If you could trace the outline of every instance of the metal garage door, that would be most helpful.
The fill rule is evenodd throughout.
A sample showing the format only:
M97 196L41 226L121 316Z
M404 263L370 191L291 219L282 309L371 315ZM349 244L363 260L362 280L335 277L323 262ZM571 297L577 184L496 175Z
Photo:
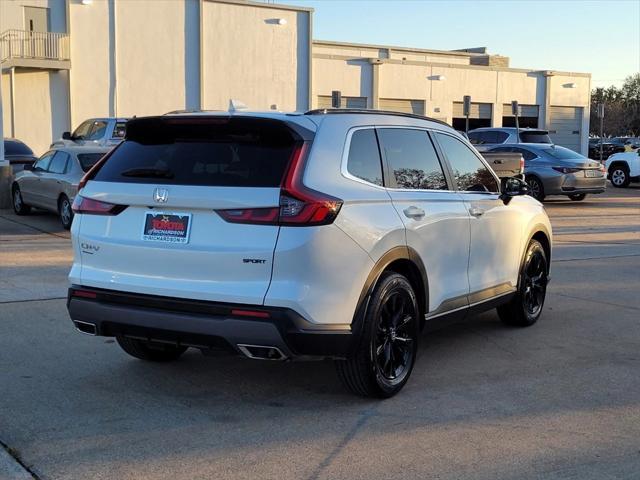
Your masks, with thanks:
M379 98L379 109L382 110L393 111L423 115L425 111L425 101L421 100L397 99L387 99Z
M488 103L473 103L472 101L471 105L470 114L469 118L474 119L491 119L492 111L492 104ZM453 118L464 118L463 109L463 102L453 102Z
M570 107L550 106L550 121L548 129L550 137L554 143L571 149L577 152L581 152L581 141L582 107Z
M363 109L367 109L367 97L352 97L342 96L341 104L341 108ZM318 98L318 109L327 109L332 108L332 96L320 95Z
M539 113L539 105L519 105L519 117L538 117ZM512 116L512 104L503 104L503 116Z

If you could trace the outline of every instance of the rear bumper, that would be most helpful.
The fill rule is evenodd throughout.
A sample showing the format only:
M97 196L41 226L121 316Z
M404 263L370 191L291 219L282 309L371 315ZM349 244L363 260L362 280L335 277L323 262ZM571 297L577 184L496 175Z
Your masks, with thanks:
M286 358L345 358L351 350L353 336L351 330L339 329L311 324L291 309L259 306L225 304L221 303L155 296L84 287L74 285L69 289L67 305L70 317L79 330L102 336L121 336L194 347L203 350L224 350L237 353L244 353L237 345L250 345L274 347L280 350ZM252 312L260 312L265 318L257 318L237 313L248 309Z

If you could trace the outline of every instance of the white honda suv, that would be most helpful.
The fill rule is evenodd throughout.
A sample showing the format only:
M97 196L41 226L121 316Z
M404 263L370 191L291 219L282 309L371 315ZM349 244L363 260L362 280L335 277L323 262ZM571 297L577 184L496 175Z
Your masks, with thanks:
M421 328L435 320L456 320L497 306L500 318L509 325L530 326L539 318L545 299L551 255L551 227L541 203L526 195L527 187L519 178L505 179L501 182L470 144L446 124L414 115L374 111L318 110L303 114L267 113L209 113L141 118L128 121L125 140L85 175L75 201L72 231L74 262L69 277L68 311L77 329L91 335L114 336L121 347L132 356L151 361L174 361L191 346L206 354L226 350L259 360L334 359L341 379L350 390L364 396L390 397L404 387L415 363Z

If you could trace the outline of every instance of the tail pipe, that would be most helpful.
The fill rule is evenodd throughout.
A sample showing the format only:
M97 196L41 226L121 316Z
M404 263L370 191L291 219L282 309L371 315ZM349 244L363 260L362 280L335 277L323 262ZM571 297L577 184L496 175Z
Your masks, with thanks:
M286 355L277 347L273 346L256 345L242 344L238 344L237 347L246 357L253 359L280 361L287 359Z
M96 336L97 334L97 327L95 324L87 322L79 321L74 321L74 322L76 329L82 333L89 335Z

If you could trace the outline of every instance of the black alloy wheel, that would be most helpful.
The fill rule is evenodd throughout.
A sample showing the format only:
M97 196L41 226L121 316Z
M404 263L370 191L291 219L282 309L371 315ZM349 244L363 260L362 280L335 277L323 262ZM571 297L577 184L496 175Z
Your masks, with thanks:
M518 292L510 302L497 308L500 319L506 324L514 326L531 326L537 321L541 314L546 296L548 280L548 260L545 250L537 240L530 241L521 269L519 280Z
M406 290L397 290L390 293L386 298L382 306L375 339L373 343L373 352L377 374L386 382L393 384L403 377L406 373L413 360L412 358L415 340L413 333L416 316L413 300Z
M358 342L348 359L335 361L338 375L346 387L355 394L368 397L388 398L399 392L407 382L415 363L418 342L420 319L420 311L412 285L403 275L393 272L385 272L378 281L371 295L361 326Z
M526 177L526 182L528 185L530 190L529 195L541 202L545 199L545 195L544 188L542 181L537 177L533 176Z

